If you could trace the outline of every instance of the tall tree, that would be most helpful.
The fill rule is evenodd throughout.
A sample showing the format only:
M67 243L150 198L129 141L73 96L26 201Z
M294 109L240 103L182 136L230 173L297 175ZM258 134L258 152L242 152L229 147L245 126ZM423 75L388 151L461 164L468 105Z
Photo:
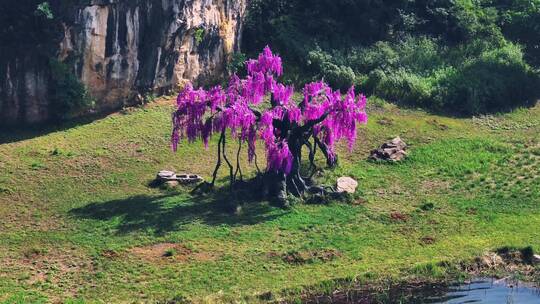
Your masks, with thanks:
M233 186L241 173L239 158L242 146L246 143L249 162L256 160L256 141L262 139L266 151L267 169L260 174L265 177L266 193L283 201L290 194L297 197L321 188L309 185L301 174L302 148L308 148L310 166L315 168L315 155L318 150L322 152L328 166L335 166L337 162L335 147L337 141L345 138L351 150L356 142L358 124L367 123L367 115L365 111L366 99L364 95L356 96L353 86L344 96L339 90L334 90L322 81L307 84L303 90L303 99L298 102L293 101L294 87L282 84L277 80L283 73L281 58L266 47L256 60L246 61L247 75L245 79L241 79L235 75L231 77L228 87L217 86L209 90L195 89L189 84L179 95L177 101L178 108L173 115L172 147L175 151L181 138L187 138L191 143L200 137L207 147L211 136L215 133L219 134L217 163L211 184L213 185L223 160L229 167L230 179ZM236 165L229 160L225 152L229 129L231 137L239 142Z

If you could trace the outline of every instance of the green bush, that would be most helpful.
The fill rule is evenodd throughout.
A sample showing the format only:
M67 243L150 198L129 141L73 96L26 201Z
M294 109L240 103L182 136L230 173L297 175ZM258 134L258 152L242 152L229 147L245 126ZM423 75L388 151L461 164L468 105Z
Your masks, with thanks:
M356 83L357 76L356 75L352 68L347 65L341 65L342 61L339 60L339 53L336 60L331 54L324 52L319 48L308 53L308 63L314 72L313 80L320 79L322 78L332 86L342 90L346 90Z
M509 42L501 46L497 45L488 45L482 42L473 42L465 46L461 45L450 49L437 47L435 43L420 39L410 39L400 44L377 43L371 48L365 50L360 58L360 69L373 69L364 83L363 89L368 92L395 102L438 110L444 110L467 115L472 114L507 110L517 106L531 104L538 95L538 76L524 60L521 48ZM377 47L382 47L380 54L393 54L390 56L373 56ZM419 45L413 49L411 45Z
M428 103L432 95L433 87L428 78L409 72L403 69L399 69L388 73L378 70L369 75L374 78L367 82L371 82L373 87L373 93L389 100L412 105L424 105Z
M375 43L370 47L357 48L357 49L350 53L350 64L355 70L365 74L367 74L377 69L386 70L396 66L399 61L399 55L390 42L380 41Z
M234 53L228 62L226 68L229 75L231 75L237 73L242 73L245 68L245 63L247 59L246 55L242 53Z
M340 66L330 63L325 63L322 67L322 78L326 81L332 86L342 90L346 90L355 84L356 76L354 72L351 67L345 66Z
M243 45L248 53L259 50L268 43L282 55L288 66L287 75L295 75L287 81L298 84L322 77L333 86L343 89L354 84L360 91L382 97L392 101L439 111L466 114L500 111L529 104L540 94L536 88L538 76L530 64L540 64L540 0L423 0L419 1L401 0L383 0L379 1L361 0L253 0L249 6Z
M195 41L197 45L201 44L201 43L204 39L206 33L205 29L201 27L202 28L199 28L195 29L194 36Z
M52 117L57 120L62 120L71 118L79 114L93 105L93 102L88 93L86 88L71 71L67 65L56 59L51 59L49 62L51 74L50 96Z
M36 16L42 16L46 18L47 19L53 19L54 17L54 15L51 8L49 3L47 2L43 2L37 6L35 13Z
M538 95L538 77L528 64L524 60L521 48L513 44L509 44L505 47L484 52L479 58L467 62L454 73L449 74L440 84L442 88L436 98L439 102L450 108L465 114L470 114L506 110L522 104L532 104Z
M540 0L500 0L496 3L505 9L501 11L500 16L499 24L505 36L512 40L521 44L525 47L527 58L530 62L540 66Z

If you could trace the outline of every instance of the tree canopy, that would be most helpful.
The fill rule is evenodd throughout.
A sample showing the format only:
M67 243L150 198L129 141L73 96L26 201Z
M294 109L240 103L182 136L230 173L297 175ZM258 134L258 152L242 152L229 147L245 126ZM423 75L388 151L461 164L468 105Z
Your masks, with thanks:
M240 169L239 164L234 174L232 167L225 153L226 130L230 130L230 136L239 142L240 146L245 142L250 163L256 159L256 141L263 140L266 151L267 168L265 172L275 176L286 184L280 191L301 197L308 188L300 172L302 149L305 145L310 151L310 163L314 166L314 155L317 149L322 151L329 165L334 165L337 161L334 145L340 140L346 140L350 149L354 146L357 136L357 126L367 122L367 115L365 111L366 97L361 94L357 96L352 86L344 96L339 90L334 90L322 80L306 84L302 91L303 98L298 102L293 99L295 88L285 85L278 80L283 74L282 59L266 47L256 60L247 60L247 76L242 80L236 75L232 76L227 87L216 86L208 90L196 89L189 85L178 95L177 108L173 115L172 147L175 151L181 138L186 138L190 143L200 138L208 146L209 139L215 133L221 134L218 146L218 162L216 172L220 165L222 156L231 168L231 182L234 183Z

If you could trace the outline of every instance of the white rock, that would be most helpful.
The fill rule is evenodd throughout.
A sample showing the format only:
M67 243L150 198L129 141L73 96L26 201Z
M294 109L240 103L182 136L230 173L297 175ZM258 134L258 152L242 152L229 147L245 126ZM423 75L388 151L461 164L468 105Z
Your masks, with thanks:
M176 176L175 172L163 170L164 171L160 171L157 175L157 178L161 180L173 180L177 177Z
M540 264L540 255L536 254L534 254L532 258L533 265L534 264Z
M356 192L356 188L358 187L358 182L355 180L349 177L340 177L337 181L337 191L340 192L345 192L353 194Z

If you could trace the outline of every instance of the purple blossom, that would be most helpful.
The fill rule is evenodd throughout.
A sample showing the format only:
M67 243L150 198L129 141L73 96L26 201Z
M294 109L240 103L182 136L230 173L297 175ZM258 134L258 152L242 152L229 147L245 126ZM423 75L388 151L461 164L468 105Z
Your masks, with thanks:
M285 86L281 84L278 84L273 87L272 94L273 92L273 98L277 101L280 106L288 105L291 100L291 98L294 93L294 88L291 86Z
M366 97L360 93L357 97L353 86L343 97L340 91L335 91L322 81L306 84L302 91L303 101L298 103L293 100L294 88L276 81L283 73L281 57L273 54L269 47L266 47L257 59L246 62L248 73L246 79L241 79L236 75L232 75L227 87L216 86L208 90L200 89L195 90L191 84L186 85L177 97L177 109L172 115L173 128L171 139L172 150L176 151L180 140L187 138L189 143L199 139L207 146L213 134L229 130L233 137L248 143L248 158L250 162L254 159L257 140L262 140L266 149L267 169L288 174L293 168L293 155L289 148L288 134L280 129L279 124L275 126L274 122L289 121L294 128L313 122L312 136L317 136L326 146L330 159L335 157L335 144L342 139L347 142L349 149L353 149L357 136L357 125L367 123L368 118L365 111ZM253 110L266 100L271 95L276 104L267 107L261 106L264 110L259 114Z

